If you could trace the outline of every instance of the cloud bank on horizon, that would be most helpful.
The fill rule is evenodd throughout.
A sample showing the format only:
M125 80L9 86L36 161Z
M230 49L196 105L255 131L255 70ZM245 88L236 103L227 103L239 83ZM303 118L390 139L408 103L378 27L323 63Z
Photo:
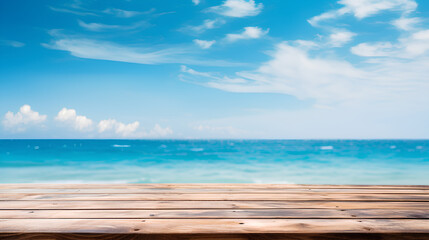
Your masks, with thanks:
M0 47L11 51L24 51L32 46L29 55L42 50L52 55L45 61L70 62L70 68L85 72L89 63L95 69L113 70L111 82L120 88L135 84L137 88L129 88L123 97L132 96L137 102L128 105L129 112L125 113L119 104L108 115L128 115L128 123L97 114L98 122L84 115L78 115L77 110L62 107L69 105L86 106L76 97L56 107L61 110L50 118L33 110L27 102L35 107L40 105L28 101L12 104L22 106L15 114L7 103L0 105L0 109L7 109L2 123L5 136L24 136L29 129L61 129L84 136L98 138L138 138L155 137L196 138L429 138L429 131L425 124L429 119L429 29L424 13L429 11L427 4L416 0L326 0L318 2L304 19L300 13L310 7L302 3L288 3L284 1L230 0L209 1L192 0L167 6L132 2L107 5L101 2L91 4L70 0L45 6L47 12L66 19L60 24L45 28L44 40L34 43L10 35L0 41ZM278 95L285 96L284 104L269 98ZM141 119L152 125L152 129L141 129ZM39 79L52 74L57 71L45 70ZM254 95L265 96L258 102L251 101ZM143 113L132 109L139 109L141 105L148 105ZM107 93L115 95L115 89L104 89ZM136 78L150 79L134 84ZM172 127L162 128L159 120ZM153 100L143 99L144 95L151 95ZM190 88L200 89L202 96ZM155 89L160 97L153 94L150 89ZM172 79L167 83L157 79ZM206 100L209 95L216 103ZM84 83L96 91L97 87ZM140 65L145 71L135 70ZM18 75L8 72L7 77ZM41 108L48 109L46 102ZM168 100L173 94L175 99Z
M53 120L61 125L60 128L81 132L90 133L92 138L144 138L160 138L167 137L173 133L172 129L169 127L162 128L158 123L151 129L148 130L140 129L140 124L138 120L131 123L127 124L118 121L114 119L110 119L100 120L96 125L93 120L83 115L78 115L75 109L62 108L54 118ZM39 112L32 110L30 105L23 105L17 113L9 112L5 114L3 124L8 130L20 132L24 131L31 126L42 126L47 122L48 116L46 115L41 115Z

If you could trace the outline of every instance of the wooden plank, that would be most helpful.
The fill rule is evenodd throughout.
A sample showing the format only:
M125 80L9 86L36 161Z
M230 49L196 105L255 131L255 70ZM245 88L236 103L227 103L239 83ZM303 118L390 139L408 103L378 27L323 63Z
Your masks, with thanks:
M256 209L288 209L292 208L311 209L399 209L429 209L429 202L362 202L356 201L352 202L348 201L340 202L342 201L125 201L38 201L24 200L26 201L0 201L0 209L6 210L9 209L94 209L109 209L113 210L128 209Z
M355 210L333 209L263 209L241 210L194 210L189 209L185 210L0 210L0 219L47 219L51 218L60 219L98 219L102 218L115 219L193 219L251 219L259 219L263 218L270 219L306 219L310 218L315 219L355 219L359 218L374 219L429 219L429 209L413 210L395 210L365 209Z
M400 220L396 219L391 220L381 219L358 219L354 220L350 219L182 219L179 221L176 219L71 219L0 219L0 232L3 233L13 232L18 233L41 233L45 232L54 233L108 233L127 234L131 233L150 234L201 234L208 233L212 234L255 233L292 233L296 234L301 233L374 233L429 233L429 220L403 219Z
M173 189L190 189L194 188L203 189L247 189L245 188L254 189L326 189L414 189L427 190L429 189L429 185L317 185L295 184L220 184L208 183L206 184L108 184L109 188L121 189L125 188L130 189L140 189L144 188L149 189L153 188L158 189L166 188ZM95 189L106 188L106 184L0 184L0 189L22 189L41 188L46 189L50 188L55 189L61 189L65 188L70 189L74 188L85 189Z
M143 188L139 189L135 188L127 189L129 188L99 188L101 189L90 188L21 188L16 189L0 189L0 194L5 193L36 193L40 194L45 193L89 193L103 193L110 194L125 193L129 194L134 193L134 194L145 193L175 193L173 194L182 193L202 193L213 194L236 193L254 193L275 194L294 193L292 194L311 193L319 194L322 193L335 193L358 194L371 194L375 193L380 194L384 193L405 194L429 194L429 189L301 189L297 188L285 189L276 188L272 189L263 189L257 188L253 189L249 188L238 189L232 188L231 189L213 188L206 189L202 188L193 188L187 189L183 188L179 189L161 188Z
M288 201L306 200L333 201L429 201L429 195L421 194L410 194L406 195L390 194L346 194L338 193L310 194L226 194L201 194L197 193L193 194L52 194L12 193L2 193L0 196L0 200L67 200L154 200L158 201L167 200L198 200L202 201L213 200L254 200L273 201L277 200Z
M27 233L0 233L0 239L5 240L79 240L98 240L102 239L107 240L221 240L219 239L226 240L361 240L365 239L382 240L429 240L429 235L425 233L340 233L302 234L292 234L288 233L280 234L149 234L94 234L88 233L84 234L80 233Z

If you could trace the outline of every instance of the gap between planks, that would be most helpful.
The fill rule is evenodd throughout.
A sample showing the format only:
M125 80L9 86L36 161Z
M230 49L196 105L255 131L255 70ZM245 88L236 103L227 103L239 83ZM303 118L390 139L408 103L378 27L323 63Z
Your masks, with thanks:
M308 233L389 233L429 233L429 220L403 219L404 220L390 219L282 219L180 219L180 221L173 219L61 219L0 219L0 228L2 233L15 232L25 233L36 232L41 233L45 232L54 233L107 233L111 234L115 233L122 234L136 233L147 234L193 234L208 233L212 234L227 233Z

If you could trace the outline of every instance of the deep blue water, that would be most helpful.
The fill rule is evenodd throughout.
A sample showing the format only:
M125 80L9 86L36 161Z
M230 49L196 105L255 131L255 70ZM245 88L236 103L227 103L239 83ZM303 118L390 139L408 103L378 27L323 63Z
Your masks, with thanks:
M429 184L429 140L0 140L0 183L43 182L86 183L101 182L124 183L280 183L331 184Z

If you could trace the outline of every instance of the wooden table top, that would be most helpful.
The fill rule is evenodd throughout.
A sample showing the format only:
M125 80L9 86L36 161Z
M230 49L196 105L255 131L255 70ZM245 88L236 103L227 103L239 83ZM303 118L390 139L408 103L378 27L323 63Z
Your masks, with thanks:
M359 185L295 185L273 184L86 184L0 184L0 239L176 239L350 239L429 239L429 186Z

